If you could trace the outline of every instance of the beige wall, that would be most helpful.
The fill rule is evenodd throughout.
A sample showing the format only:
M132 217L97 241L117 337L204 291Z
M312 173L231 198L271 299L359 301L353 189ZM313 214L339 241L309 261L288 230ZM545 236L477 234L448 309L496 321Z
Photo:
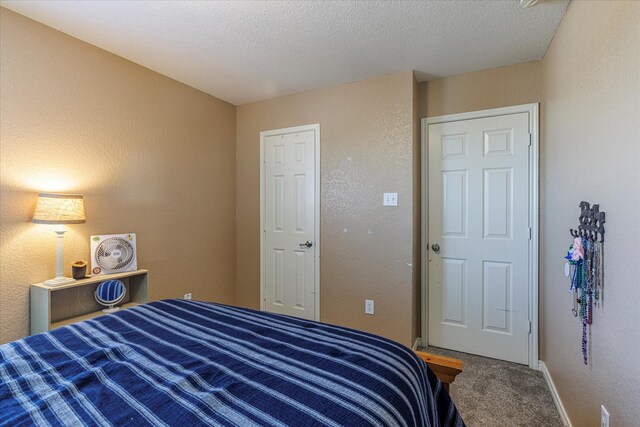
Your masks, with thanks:
M413 154L414 148L413 105L414 79L412 72L403 72L372 79L241 106L237 107L237 304L259 308L260 283L259 198L259 131L320 122L321 142L321 320L377 333L409 346L413 338L412 322L414 285L411 266L413 254ZM399 192L399 207L382 207L382 192ZM364 299L375 299L377 313L373 316L364 314Z
M503 67L464 74L456 76L420 83L419 87L420 117L430 117L516 105L541 102L542 84L541 61L532 61Z
M420 134L421 130L421 126L419 106L419 86L414 74L413 83L413 119L413 148L412 152L413 174L413 251L412 267L413 272L412 317L412 338L414 339L420 336L422 331L421 300L421 204L421 138Z
M542 188L543 245L541 252L541 319L544 329L542 359L546 362L564 405L574 426L599 426L599 404L604 404L611 414L612 426L636 426L640 419L640 276L639 272L640 161L640 3L633 1L574 2L570 5L543 61L543 72L546 128L544 135L543 155L546 160L542 172L548 185ZM605 252L605 293L604 308L595 310L591 335L591 366L582 365L580 348L581 324L570 313L571 301L568 292L568 283L563 273L564 257L571 240L567 229L577 226L578 204L582 200L598 203L607 214Z
M72 260L89 258L89 234L136 232L138 237L139 267L150 269L150 296L154 299L180 296L191 291L195 298L234 303L235 296L235 107L229 104L4 9L0 9L1 90L0 177L0 343L27 335L29 326L29 284L53 277L55 272L55 236L51 226L30 223L38 191L79 192L85 195L87 224L67 226L64 266L68 276Z

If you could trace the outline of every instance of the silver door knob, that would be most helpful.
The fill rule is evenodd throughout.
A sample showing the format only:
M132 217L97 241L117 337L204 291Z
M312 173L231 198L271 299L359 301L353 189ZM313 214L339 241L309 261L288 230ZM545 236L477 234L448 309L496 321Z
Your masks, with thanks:
M310 240L308 240L304 243L302 243L298 245L302 248L306 247L307 248L311 248L313 244Z
M434 245L433 243L431 247L433 251L437 253L438 251L439 253L440 248L438 244L436 242Z

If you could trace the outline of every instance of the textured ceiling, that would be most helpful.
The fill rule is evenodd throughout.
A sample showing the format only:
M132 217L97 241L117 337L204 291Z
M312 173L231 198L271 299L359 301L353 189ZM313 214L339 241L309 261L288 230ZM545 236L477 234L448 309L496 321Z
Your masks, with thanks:
M0 4L5 7L158 72L237 105L250 102L400 71L415 70L420 81L537 59L543 57L568 4L568 0L543 0L531 8L521 8L517 0L467 1L406 1L402 2L368 1L302 2L288 1L81 1L33 0L29 1L2 0Z

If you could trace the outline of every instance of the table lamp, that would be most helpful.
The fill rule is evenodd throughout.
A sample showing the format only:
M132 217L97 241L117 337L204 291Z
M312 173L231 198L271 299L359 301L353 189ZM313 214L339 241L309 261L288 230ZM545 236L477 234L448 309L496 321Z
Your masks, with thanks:
M53 224L58 226L55 232L57 235L57 260L56 277L42 283L47 286L57 286L74 283L76 279L64 277L63 272L63 239L65 231L64 224L72 224L85 223L85 212L83 199L83 195L69 194L62 194L40 193L37 202L32 222L42 224Z

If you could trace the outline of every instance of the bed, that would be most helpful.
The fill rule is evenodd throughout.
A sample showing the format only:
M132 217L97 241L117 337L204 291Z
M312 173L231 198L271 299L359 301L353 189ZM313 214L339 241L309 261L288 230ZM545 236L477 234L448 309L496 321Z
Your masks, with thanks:
M247 309L205 302L181 300L161 300L67 326L0 346L0 426L57 425L136 425L183 426L212 425L275 426L464 426L463 422L439 379L411 350L387 339L355 330Z

